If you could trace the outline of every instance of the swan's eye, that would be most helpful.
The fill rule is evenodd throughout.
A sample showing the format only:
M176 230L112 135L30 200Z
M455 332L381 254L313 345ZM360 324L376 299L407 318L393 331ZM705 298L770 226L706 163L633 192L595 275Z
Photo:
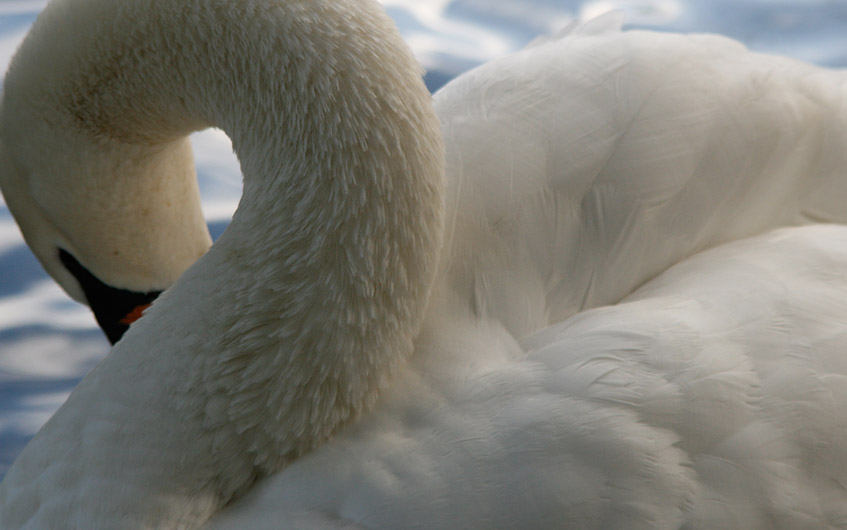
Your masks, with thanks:
M129 325L140 317L142 313L162 291L137 292L113 287L106 284L96 277L68 252L63 249L59 249L59 259L65 267L77 280L81 286L97 321L111 343L116 343L129 327Z

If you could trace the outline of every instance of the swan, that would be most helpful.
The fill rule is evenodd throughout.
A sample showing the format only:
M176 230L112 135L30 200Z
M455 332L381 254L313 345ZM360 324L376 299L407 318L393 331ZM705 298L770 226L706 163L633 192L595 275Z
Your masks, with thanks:
M26 240L46 269L72 297L97 305L97 292L159 296L22 452L0 486L0 528L413 528L458 527L701 528L844 527L846 515L843 392L846 228L823 224L769 231L783 225L844 221L844 74L750 52L727 38L620 31L614 16L577 26L459 78L430 100L414 59L376 2L345 0L196 0L120 3L97 0L55 0L42 13L10 65L0 108L0 185ZM245 190L231 224L211 249L200 211L187 132L214 125L228 132L241 164ZM111 314L122 319L147 303L143 297Z

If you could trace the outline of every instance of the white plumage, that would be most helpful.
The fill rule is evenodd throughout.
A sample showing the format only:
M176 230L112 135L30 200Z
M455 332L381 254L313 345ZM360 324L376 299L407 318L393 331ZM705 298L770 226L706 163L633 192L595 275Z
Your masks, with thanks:
M840 199L847 196L847 153L840 147L847 136L847 75L788 59L748 52L740 43L714 35L677 35L635 31L619 32L619 18L611 14L550 41L490 63L455 80L434 97L447 145L448 173L448 226L452 286L519 336L568 317L579 310L615 302L670 265L705 248L755 234L774 226L820 221L847 221Z
M812 226L784 230L710 250L670 269L619 304L587 311L516 343L494 322L452 315L432 319L420 337L414 360L405 367L371 414L327 445L271 478L204 527L217 529L334 528L706 528L843 528L847 523L843 478L847 472L847 410L847 358L844 353L847 309L847 229L839 226Z
M847 528L847 336L847 228L833 224L769 230L784 225L846 221L847 75L756 53L724 38L620 31L615 16L601 18L459 77L433 99L446 149L447 180L442 200L439 132L416 66L377 6L367 2L161 2L150 8L91 0L63 0L48 7L13 63L4 90L0 176L6 198L34 251L66 290L81 297L79 288L53 255L59 245L106 282L125 288L159 288L186 259L160 249L140 264L151 244L192 253L208 241L190 212L181 218L187 232L158 221L155 210L197 192L186 184L167 187L163 167L188 180L192 163L180 135L196 127L217 123L231 135L245 175L245 195L228 231L130 330L23 452L0 487L0 528L744 528ZM96 209L74 210L76 204L111 205L116 193L130 225L147 218L151 225L137 245ZM99 256L97 237L132 259ZM124 189L121 167L146 180Z

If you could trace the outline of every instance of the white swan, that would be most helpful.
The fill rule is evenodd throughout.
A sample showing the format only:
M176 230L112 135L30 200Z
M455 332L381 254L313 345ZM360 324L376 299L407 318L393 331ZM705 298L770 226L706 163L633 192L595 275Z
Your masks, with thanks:
M463 76L435 98L447 149L447 221L442 244L442 139L417 67L384 14L371 2L232 0L115 3L101 0L59 0L45 9L13 62L3 90L0 183L33 252L66 290L82 300L81 270L121 290L148 291L167 287L209 244L197 205L187 131L216 124L231 136L245 175L242 204L224 235L129 331L22 453L0 487L0 528L342 528L486 527L757 528L845 525L845 418L839 406L845 374L845 228L801 227L737 243L684 262L631 295L627 303L563 319L581 309L617 301L650 278L699 249L807 219L843 221L845 120L843 75L791 61L756 55L727 39L616 32L599 21Z

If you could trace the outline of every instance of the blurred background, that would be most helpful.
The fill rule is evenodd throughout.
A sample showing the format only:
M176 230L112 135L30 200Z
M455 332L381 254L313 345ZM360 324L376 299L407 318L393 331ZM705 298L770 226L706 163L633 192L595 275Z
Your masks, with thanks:
M381 0L426 69L426 84L434 91L455 76L483 62L522 47L539 34L553 32L574 20L589 19L613 9L624 11L627 28L645 28L663 31L720 33L738 39L754 50L785 55L831 67L847 68L847 0ZM62 403L79 380L110 348L86 307L74 303L48 278L27 248L4 203L0 199L0 479L23 446ZM241 188L240 173L226 135L213 130L194 135L198 174L205 212L213 237L222 233L238 201ZM4 72L15 50L46 1L40 0L0 0L0 72Z

